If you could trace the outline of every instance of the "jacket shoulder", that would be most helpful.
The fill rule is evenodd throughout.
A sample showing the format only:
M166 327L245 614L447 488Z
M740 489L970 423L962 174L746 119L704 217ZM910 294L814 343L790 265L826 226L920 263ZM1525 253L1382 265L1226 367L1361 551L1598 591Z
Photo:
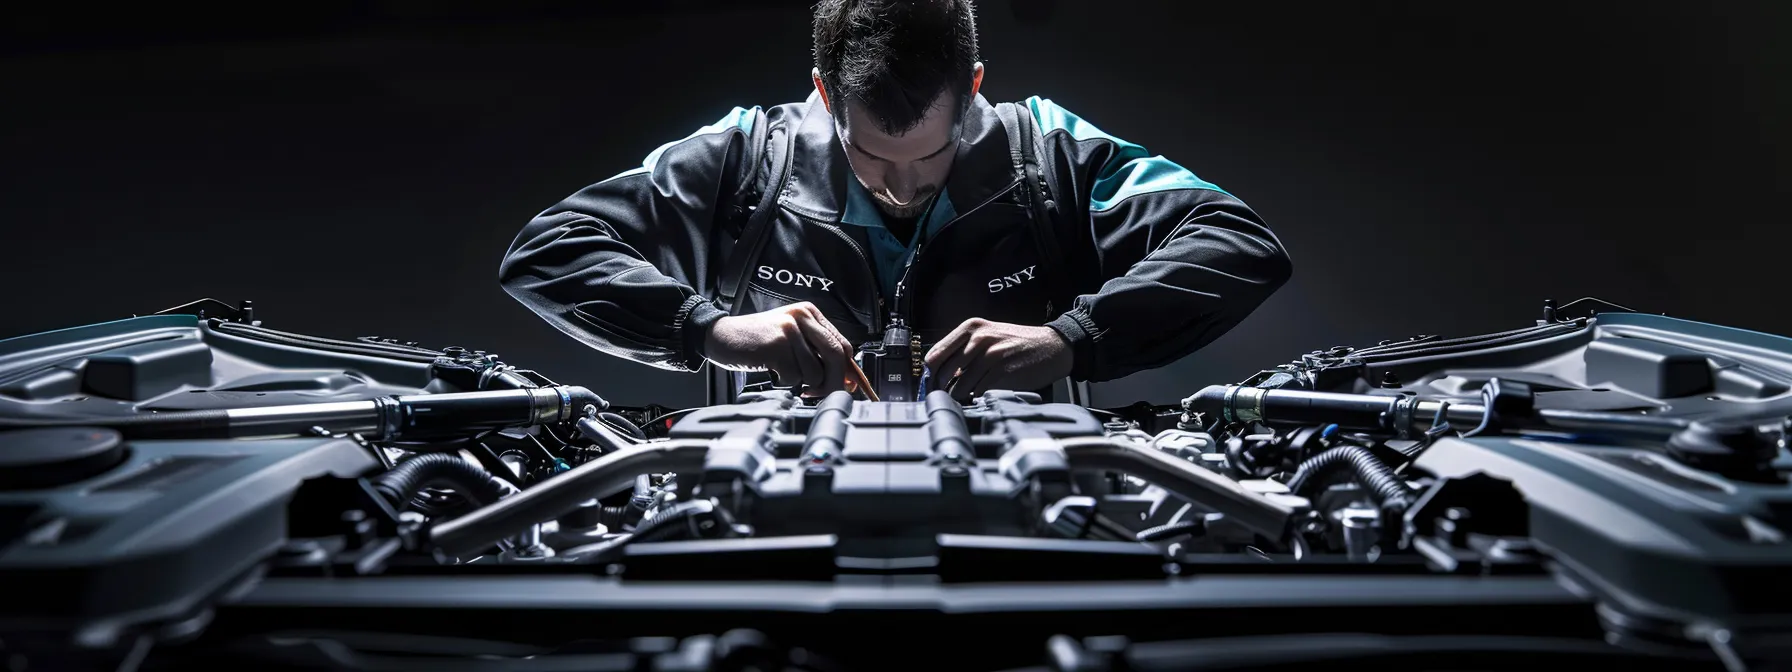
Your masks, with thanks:
M1031 112L1050 149L1067 153L1068 163L1078 172L1089 176L1087 181L1093 185L1090 196L1090 210L1108 210L1125 199L1146 194L1182 190L1200 190L1226 193L1223 189L1197 176L1190 170L1163 156L1150 153L1143 146L1108 133L1089 121L1047 98L1032 96L1021 103Z
M736 106L715 122L702 126L680 139L665 143L650 152L644 160L641 169L651 173L657 164L670 152L690 144L712 144L719 141L726 145L726 135L738 132L750 137L760 114L760 107L747 108Z

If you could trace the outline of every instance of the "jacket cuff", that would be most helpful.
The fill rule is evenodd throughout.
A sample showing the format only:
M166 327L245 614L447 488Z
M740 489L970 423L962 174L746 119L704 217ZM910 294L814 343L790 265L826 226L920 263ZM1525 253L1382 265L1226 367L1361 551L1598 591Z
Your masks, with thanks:
M1065 338L1072 348L1073 360L1072 378L1079 380L1088 380L1090 372L1095 366L1095 344L1098 339L1098 330L1086 311L1079 307L1067 311L1046 324Z
M698 371L705 362L703 348L709 331L715 323L728 314L702 296L693 294L680 306L673 325L681 340L681 350L678 365L689 371Z

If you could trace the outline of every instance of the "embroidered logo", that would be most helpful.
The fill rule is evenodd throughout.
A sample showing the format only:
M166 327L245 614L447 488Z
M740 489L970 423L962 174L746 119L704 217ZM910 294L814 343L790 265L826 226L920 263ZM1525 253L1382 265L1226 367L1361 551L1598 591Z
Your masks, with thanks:
M822 291L827 291L836 282L820 276L797 273L783 269L777 269L767 266L758 266L756 275L760 280L771 281L785 285L803 287L812 287L819 286Z
M990 280L987 284L990 293L996 293L1006 289L1014 287L1034 278L1036 265L1023 269L1017 273Z

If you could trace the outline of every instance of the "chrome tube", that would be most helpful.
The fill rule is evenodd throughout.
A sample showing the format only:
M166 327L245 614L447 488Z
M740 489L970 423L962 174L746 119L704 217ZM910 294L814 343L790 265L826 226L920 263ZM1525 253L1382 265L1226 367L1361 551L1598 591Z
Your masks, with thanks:
M1227 422L1258 422L1283 425L1313 425L1336 424L1345 429L1383 431L1409 435L1425 432L1439 417L1439 408L1443 409L1442 422L1458 432L1478 427L1486 414L1486 406L1479 402L1450 402L1412 397L1251 388L1237 385L1215 385L1184 400L1184 407ZM1690 423L1685 419L1626 413L1545 408L1502 420L1506 426L1566 430L1581 430L1666 438Z
M582 418L575 424L581 433L600 447L605 454L623 450L636 443L625 438L595 418Z
M1280 541L1286 540L1292 531L1295 518L1302 511L1293 505L1247 490L1237 482L1148 446L1097 438L1069 438L1057 441L1071 469L1116 471L1139 477L1187 500L1211 509L1259 534Z
M460 556L474 553L518 532L526 526L552 519L576 508L583 502L632 488L638 475L644 473L701 471L710 445L708 440L677 440L645 444L610 453L553 477L517 494L435 527L430 534L431 543L451 555Z
M585 405L603 405L602 400L583 388L569 386L401 396L359 401L285 405L225 410L224 414L229 437L265 437L302 435L315 427L338 433L360 433L378 441L432 433L454 433L472 430L564 423L572 421Z

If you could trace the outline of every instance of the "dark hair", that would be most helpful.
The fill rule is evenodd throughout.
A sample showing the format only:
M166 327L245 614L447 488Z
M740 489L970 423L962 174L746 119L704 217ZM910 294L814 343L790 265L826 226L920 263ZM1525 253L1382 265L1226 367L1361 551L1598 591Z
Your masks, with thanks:
M943 91L951 91L959 112L969 101L973 65L979 60L973 9L970 0L821 0L816 6L814 17L814 59L836 116L844 114L846 101L857 100L873 114L884 132L897 136L916 127Z

